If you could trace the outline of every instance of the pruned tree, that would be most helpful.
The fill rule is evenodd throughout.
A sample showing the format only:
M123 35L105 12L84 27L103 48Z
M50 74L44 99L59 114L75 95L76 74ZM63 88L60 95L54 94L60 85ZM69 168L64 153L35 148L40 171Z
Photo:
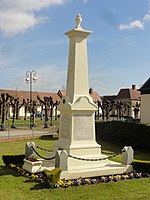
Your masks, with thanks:
M16 120L20 119L19 118L19 109L20 111L19 106L19 98L16 98Z
M44 128L48 128L48 107L49 97L47 97L45 96L43 100L41 99L39 95L37 95L37 98L41 105L42 103L45 109L45 117Z
M33 127L35 127L35 120L36 106L36 101L34 101L36 100L32 101L31 106L31 124L29 124Z
M9 100L10 96L8 93L3 93L1 94L2 108L2 117L0 129L1 130L3 131L6 130L5 126L6 112L6 105Z
M100 105L102 112L102 120L104 121L105 120L106 112L106 103L105 102L101 102Z
M27 118L27 113L29 110L29 99L25 100L24 98L23 101L19 108L20 109L23 105L24 107L24 120L28 119Z
M106 112L106 120L110 120L110 113L112 110L112 105L110 101L108 100L107 99L105 108Z
M12 123L11 128L16 128L15 123L15 119L16 109L16 105L17 99L12 96L10 96L10 103L12 107L13 116L12 117Z
M138 114L140 110L140 103L136 102L134 106L133 105L134 111L133 109L134 113L134 117L137 118L138 118Z
M123 112L124 106L122 101L117 101L116 104L117 115L117 119L121 120L122 116L123 116Z
M50 111L50 126L53 126L53 112L54 104L53 99L50 95L49 99Z
M55 112L55 120L57 120L58 114L57 115L58 110L58 106L60 102L56 100L55 104L54 102Z

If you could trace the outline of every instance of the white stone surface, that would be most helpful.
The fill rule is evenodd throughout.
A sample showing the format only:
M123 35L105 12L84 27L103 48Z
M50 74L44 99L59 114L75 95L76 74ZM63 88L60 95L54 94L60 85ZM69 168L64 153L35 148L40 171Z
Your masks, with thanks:
M123 149L125 152L122 153L122 162L120 163L127 165L128 165L132 164L134 157L134 152L131 146L125 146Z
M26 159L24 159L24 162L23 169L31 173L38 173L42 171L43 171L42 165L42 161L38 160L40 161L36 161L32 162Z
M105 165L106 166L100 165L96 167L91 166L90 168L85 168L75 169L64 171L62 171L60 178L63 179L63 178L68 179L73 179L82 177L86 178L87 177L93 177L109 175L118 174L129 173L134 170L133 169L131 165L124 165L120 163L115 163L117 162L110 161L109 164Z
M67 77L66 96L62 100L58 108L60 111L60 128L59 139L54 148L54 153L56 153L56 162L55 166L60 167L62 170L61 178L67 178L90 177L104 175L108 175L127 172L131 170L133 166L112 162L107 159L102 161L87 161L79 160L69 157L69 155L87 159L104 158L107 156L101 154L101 146L96 142L95 137L95 111L97 110L97 106L89 95L88 76L88 69L87 46L87 36L93 32L86 30L81 28L82 17L79 13L76 18L76 28L66 33L70 40L69 52Z
M94 161L86 161L78 160L68 157L68 155L66 151L64 150L61 150L57 151L54 165L53 161L43 161L42 168L44 170L49 171L53 169L55 168L53 167L58 167L62 169L62 172L60 178L63 179L63 178L67 179L83 177L92 177L106 175L119 174L128 173L132 171L133 171L132 165L126 165L108 160L98 161L92 162ZM106 155L102 155L95 154L97 155L83 155L79 157L83 158L106 158Z
M82 20L80 14L78 14L76 20L77 25L76 28L66 33L70 40L69 54L68 63L68 68L66 92L66 96L62 101L59 106L60 113L60 133L59 140L55 147L55 152L59 149L66 149L67 153L77 155L92 154L101 153L101 146L96 143L95 138L95 120L94 115L97 108L92 99L89 95L88 76L88 69L87 46L87 36L92 32L81 28L81 24Z
M150 123L150 108L149 103L150 105L150 94L142 94L141 97L141 123L147 123L145 124Z
M32 148L30 147L35 147L35 143L33 142L27 142L25 146L25 158L28 159L29 159L29 158L34 156L34 152Z

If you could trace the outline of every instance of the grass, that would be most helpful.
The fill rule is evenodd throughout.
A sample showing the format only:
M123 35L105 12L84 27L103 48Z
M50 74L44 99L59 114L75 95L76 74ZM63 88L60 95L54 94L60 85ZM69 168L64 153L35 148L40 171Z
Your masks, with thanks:
M61 199L62 200L78 200L82 198L82 200L87 200L91 199L98 200L102 199L109 200L118 200L122 199L124 200L131 199L129 200L137 199L135 200L141 199L148 200L150 196L150 178L146 179L138 179L122 181L105 183L91 185L77 186L65 188L51 189L46 188L38 185L37 183L30 181L26 178L21 176L18 176L15 171L4 166L2 161L1 156L5 154L20 154L24 153L24 147L27 140L21 141L0 143L0 199L11 200L24 200L28 199L35 200L33 199L40 200L45 200L50 199L57 200ZM122 147L101 141L100 143L102 146L102 151L109 153L118 153L122 148ZM36 145L43 147L47 149L52 149L54 144L54 140L36 139L34 141ZM142 160L150 160L150 154L142 152L135 152L135 158ZM120 161L120 156L113 158L117 161Z
M30 123L30 120L28 116L27 120L22 119L22 118L18 120L15 120L15 123L14 123L16 127L28 127ZM44 117L42 120L38 117L35 117L35 122L34 120L36 127L43 126L45 121ZM5 125L6 127L10 127L12 123L12 119L9 119L5 121ZM57 120L56 121L54 117L53 120L53 125L59 125L59 119ZM48 123L50 123L50 120L48 120Z
M106 154L112 153L116 154L120 152L123 148L123 146L121 146L110 143L103 141L99 141L100 145L101 143L102 148L102 152L104 152ZM146 151L140 152L142 151L135 150L134 153L134 159L139 160L150 160L150 153L144 152ZM117 162L120 162L121 160L121 155L119 155L111 159Z

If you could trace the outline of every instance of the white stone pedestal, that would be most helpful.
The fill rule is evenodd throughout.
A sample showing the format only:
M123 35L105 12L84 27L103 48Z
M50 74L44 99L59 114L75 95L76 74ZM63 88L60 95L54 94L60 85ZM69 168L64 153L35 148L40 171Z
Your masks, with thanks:
M31 173L38 173L43 171L42 165L42 161L38 160L39 161L32 161L25 159L24 158L24 162L23 169Z

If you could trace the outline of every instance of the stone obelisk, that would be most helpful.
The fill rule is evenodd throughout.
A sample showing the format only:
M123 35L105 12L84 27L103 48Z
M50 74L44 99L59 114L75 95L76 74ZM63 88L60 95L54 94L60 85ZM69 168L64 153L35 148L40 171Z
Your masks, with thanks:
M95 138L95 119L94 117L97 106L89 95L88 78L88 67L87 44L87 36L93 32L86 30L82 29L81 25L82 19L79 13L76 18L76 28L66 33L70 40L69 52L68 67L67 77L66 96L62 100L59 107L60 113L60 131L59 140L57 144L58 149L62 149L66 150L68 154L74 155L79 156L77 155L100 154L101 152L101 147L96 143Z
M66 96L62 100L59 106L60 114L60 128L59 139L57 143L55 144L53 154L49 157L53 157L55 153L55 158L47 163L42 160L42 169L49 170L59 167L62 171L60 178L71 179L69 178L90 177L94 177L104 175L108 175L124 173L131 172L133 167L129 164L133 161L132 151L131 147L125 147L124 150L125 150L124 155L122 159L122 164L118 163L108 160L107 156L101 154L101 146L96 142L95 137L95 119L94 115L97 108L92 99L89 95L88 88L88 67L87 44L87 36L92 32L87 30L82 29L81 25L82 19L79 13L76 18L76 28L66 33L70 40L69 54L68 67L67 82L66 91ZM31 167L26 161L27 165L26 171L29 167L29 173Z
M68 68L67 77L66 96L62 100L59 106L60 114L60 128L59 139L54 148L54 153L56 153L55 163L55 167L59 167L62 169L61 178L69 179L70 178L89 177L93 177L103 175L107 175L127 172L132 170L131 165L125 165L108 160L106 155L101 154L101 146L96 142L95 137L95 117L94 117L97 107L89 95L88 80L88 67L87 44L87 36L93 32L86 30L82 29L81 25L82 19L79 13L76 18L76 27L72 30L66 33L70 40L69 53Z

